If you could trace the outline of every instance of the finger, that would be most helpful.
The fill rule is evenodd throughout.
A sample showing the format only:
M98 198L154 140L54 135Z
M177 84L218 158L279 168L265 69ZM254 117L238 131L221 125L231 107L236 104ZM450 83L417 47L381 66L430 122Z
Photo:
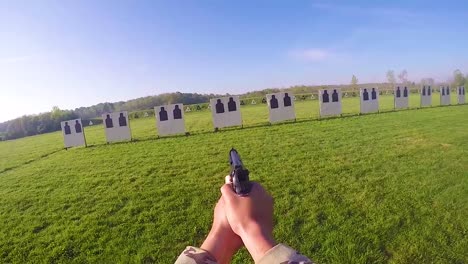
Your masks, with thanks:
M263 187L260 183L252 181L251 184L251 193L252 191L256 193L269 195L268 191Z
M232 183L232 177L230 175L226 175L228 176L225 176L225 184L229 184Z
M219 206L224 207L224 201L222 197L220 197L217 203Z
M258 183L253 181L251 181L251 188L250 193L253 194L258 194L263 193L265 192L263 187Z
M221 188L222 197L226 203L227 202L232 201L235 197L236 195L232 189L231 185L229 184L224 184Z
M251 197L261 197L264 199L266 198L269 203L273 203L273 199L269 192L259 183L255 182L251 182L252 184L250 194Z

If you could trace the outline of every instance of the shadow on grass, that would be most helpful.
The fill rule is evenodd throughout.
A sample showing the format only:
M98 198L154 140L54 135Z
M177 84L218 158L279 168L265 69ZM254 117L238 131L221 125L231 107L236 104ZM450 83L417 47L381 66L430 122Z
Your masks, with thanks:
M0 171L0 174L2 174L4 173L18 168L32 163L36 161L40 160L54 154L63 150L65 149L59 149L52 152L44 154L34 159L29 160L23 163L19 164L15 166L4 168L4 169Z

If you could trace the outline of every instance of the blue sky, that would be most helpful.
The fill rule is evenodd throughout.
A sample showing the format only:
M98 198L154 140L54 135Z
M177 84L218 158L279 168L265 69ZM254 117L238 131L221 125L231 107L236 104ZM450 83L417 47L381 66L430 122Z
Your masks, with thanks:
M69 0L47 1L0 0L0 122L22 115L48 111L55 105L67 109L104 102L110 102L173 91L207 93L236 93L272 87L284 87L303 84L330 84L349 83L354 73L362 83L384 81L386 71L391 68L397 72L407 68L410 80L417 81L424 77L432 77L439 81L446 81L457 68L468 74L468 3L464 1L221 1L193 1L189 0L155 1L73 1Z

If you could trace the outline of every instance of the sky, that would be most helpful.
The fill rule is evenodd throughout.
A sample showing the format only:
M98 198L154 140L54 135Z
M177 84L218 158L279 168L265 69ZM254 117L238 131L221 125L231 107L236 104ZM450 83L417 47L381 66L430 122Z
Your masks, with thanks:
M0 122L24 115L50 111L54 105L64 110L106 102L113 102L168 92L227 93L235 94L272 87L281 88L297 85L341 84L350 83L353 74L357 76L360 83L386 81L385 73L391 69L397 73L406 68L410 80L416 81L429 76L439 81L447 81L456 68L468 74L468 1L324 1L190 0L145 1L139 0L78 0L37 1L23 0L0 0Z

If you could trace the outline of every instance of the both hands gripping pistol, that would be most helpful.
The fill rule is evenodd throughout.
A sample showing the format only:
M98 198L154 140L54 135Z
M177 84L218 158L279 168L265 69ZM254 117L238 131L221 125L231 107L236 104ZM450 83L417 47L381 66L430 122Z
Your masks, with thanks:
M251 184L249 180L249 170L245 169L238 153L233 147L230 151L229 156L231 168L230 174L232 182L232 188L236 194L241 195L239 196L244 196L248 195L251 189Z

